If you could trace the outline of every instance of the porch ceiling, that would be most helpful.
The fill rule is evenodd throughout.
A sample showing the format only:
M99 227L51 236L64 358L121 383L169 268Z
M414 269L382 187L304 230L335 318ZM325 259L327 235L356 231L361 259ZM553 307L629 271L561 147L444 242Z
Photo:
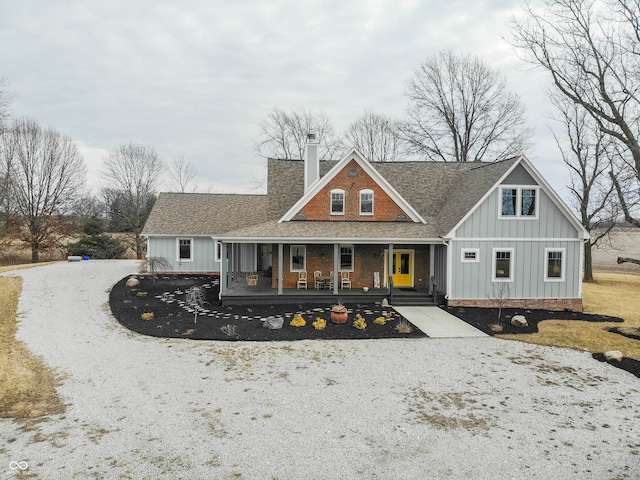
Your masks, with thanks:
M217 240L239 243L259 242L266 243L272 242L331 243L337 242L372 243L441 243L439 230L435 225L409 222L367 222L345 221L293 221L280 223L273 221L258 225L232 231L220 236Z

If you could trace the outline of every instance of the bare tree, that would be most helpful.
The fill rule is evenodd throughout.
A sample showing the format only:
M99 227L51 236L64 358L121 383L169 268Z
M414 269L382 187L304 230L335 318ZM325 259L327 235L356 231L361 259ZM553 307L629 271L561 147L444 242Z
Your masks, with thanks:
M75 215L81 218L103 217L105 212L105 206L103 202L99 197L94 195L91 192L85 191L78 194L72 206L72 210Z
M67 214L77 193L84 185L86 174L84 162L75 143L68 137L52 129L44 129L31 119L18 119L13 122L8 131L3 137L2 146L3 168L8 172L10 180L10 193L16 213L9 218L10 231L14 237L31 246L32 262L39 262L39 251L60 246L72 225Z
M339 158L344 152L341 138L337 135L328 116L323 112L312 112L309 108L297 107L287 111L276 108L259 124L261 140L256 144L256 149L261 156L286 159L304 159L304 152L308 134L313 133L319 142L319 158L323 160Z
M617 212L613 205L614 189L613 183L607 173L610 169L610 159L612 143L611 138L603 133L590 115L581 107L562 96L552 92L550 98L560 115L559 120L564 129L563 141L554 133L555 138L563 160L570 172L570 182L568 186L572 196L572 202L582 224L591 236L584 249L584 281L593 281L592 250L600 241L607 236L615 224Z
M11 97L7 90L7 81L5 77L0 77L0 135L4 131L10 116L10 103Z
M350 143L370 161L376 162L389 161L397 161L400 152L399 123L383 115L377 114L370 111L365 111L363 115L350 125L345 135L346 142Z
M409 119L402 127L402 137L407 142L409 152L425 156L431 160L467 162L465 161L499 160L523 153L532 132L526 127L523 104L517 95L507 91L505 78L478 57L469 55L459 55L446 51L431 56L417 69L407 83L405 92L410 102L407 111Z
M636 0L604 0L605 7L593 0L547 0L545 12L539 13L529 5L524 6L524 15L520 18L514 18L511 23L513 31L512 43L523 52L525 60L545 69L549 74L555 89L571 101L581 106L597 123L602 132L618 144L618 152L609 174L613 183L626 221L640 229L640 145L638 140L640 133L640 2Z
M102 193L111 209L111 216L123 230L133 232L135 236L134 250L138 259L143 259L144 246L141 235L142 230L155 200L157 186L164 169L164 164L159 158L153 147L129 143L118 147L107 155L104 160L104 172L105 186Z
M7 122L10 114L10 97L6 89L7 80L0 76L0 159L3 159L2 146L2 137L5 132L7 126ZM8 205L6 203L10 198L8 194L9 192L9 167L8 169L9 160L3 160L0 164L0 213L6 214L9 209Z
M188 191L192 193L196 191L198 186L194 180L197 175L197 170L191 162L185 159L184 155L179 155L173 159L168 169L169 179L169 191L184 193Z

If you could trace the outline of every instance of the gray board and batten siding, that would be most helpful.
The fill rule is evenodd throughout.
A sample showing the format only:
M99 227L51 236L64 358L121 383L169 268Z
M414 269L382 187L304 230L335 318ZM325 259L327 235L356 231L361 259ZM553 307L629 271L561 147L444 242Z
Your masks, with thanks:
M569 268L567 266L579 264L581 252L580 248L581 242L570 241L532 242L527 240L481 241L452 241L452 278L456 279L448 295L449 299L480 299L495 298L498 294L494 287L499 288L499 282L493 282L494 249L512 249L512 281L504 283L509 287L508 299L580 298L581 269ZM546 250L550 248L563 250L565 270L563 281L545 281ZM463 248L475 248L478 252L478 262L463 262L461 258Z
M433 270L434 268L434 281L437 285L436 289L437 291L446 295L447 293L447 246L443 244L436 244L434 247Z
M220 270L219 262L215 261L215 241L209 236L182 236L178 237L166 236L149 236L148 241L148 251L154 256L166 258L171 264L174 272L216 272ZM180 260L178 252L178 241L181 239L191 239L192 260Z
M499 282L494 282L494 249L512 249L512 280L505 283L509 286L508 297L514 299L577 298L581 297L581 269L572 266L581 265L582 247L581 233L547 193L543 185L539 185L523 166L518 166L489 195L485 200L455 231L455 237L450 243L451 254L450 273L451 283L448 299L480 299L495 298ZM501 186L537 186L537 218L500 218ZM545 280L545 263L547 259L547 249L560 249L563 253L564 272L561 280ZM464 262L462 250L475 249L477 253L477 262Z

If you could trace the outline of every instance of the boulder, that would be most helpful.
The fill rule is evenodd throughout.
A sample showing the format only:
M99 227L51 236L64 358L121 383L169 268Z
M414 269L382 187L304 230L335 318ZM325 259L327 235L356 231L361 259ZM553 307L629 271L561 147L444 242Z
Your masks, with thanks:
M607 362L611 362L613 361L617 362L621 362L623 358L623 356L622 352L616 350L614 351L608 351L604 353L604 356Z
M511 320L511 324L514 326L519 327L527 327L528 323L524 315L514 315Z
M140 282L137 278L133 277L132 277L127 280L126 285L128 287L134 287L139 285L140 283Z
M264 320L263 327L270 329L281 329L283 325L284 321L284 319L279 317L269 317Z

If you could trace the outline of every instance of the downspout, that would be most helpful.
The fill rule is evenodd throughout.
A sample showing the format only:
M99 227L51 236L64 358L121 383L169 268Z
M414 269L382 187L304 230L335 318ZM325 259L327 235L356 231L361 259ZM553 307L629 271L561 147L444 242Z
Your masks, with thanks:
M578 297L583 301L583 293L584 261L584 257L585 243L592 241L589 237L588 239L583 239L582 243L580 243L580 264L578 281L579 283Z
M450 240L446 240L441 236L443 245L446 247L446 256L447 254L446 263L446 268L445 272L446 278L446 292L444 298L448 303L449 296L452 289L452 276L451 272L452 268L452 253L451 249Z

